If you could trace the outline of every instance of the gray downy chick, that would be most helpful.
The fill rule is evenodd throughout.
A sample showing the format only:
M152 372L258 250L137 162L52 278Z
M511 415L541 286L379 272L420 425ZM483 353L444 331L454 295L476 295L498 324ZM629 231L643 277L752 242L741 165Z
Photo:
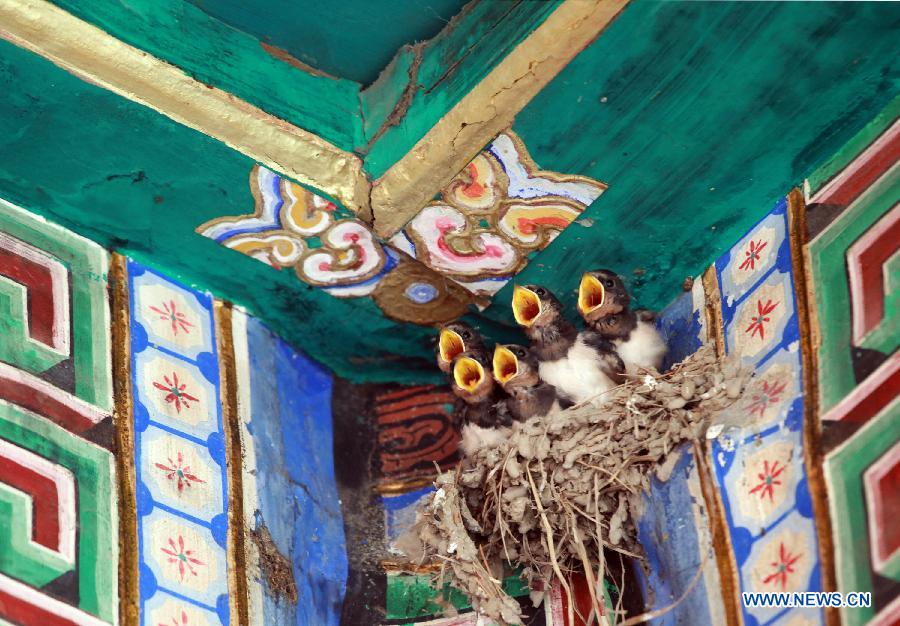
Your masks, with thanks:
M625 365L627 373L632 375L639 374L645 369L659 370L668 349L655 324L655 316L652 312L643 310L633 311L630 307L630 297L620 276L609 270L601 269L584 273L579 288L578 309L587 326L614 344Z
M484 349L473 349L458 355L453 361L451 373L451 382L452 390L459 400L455 413L461 436L460 448L465 456L471 456L478 448L495 447L508 438L508 427L512 421L507 408L505 394L496 383L490 373L490 358Z
M467 351L484 348L484 341L480 334L464 321L454 321L441 326L436 349L436 359L439 369L446 374L450 373L453 360L459 355Z
M539 364L537 358L525 347L513 344L496 346L493 357L493 374L495 379L509 396L507 403L511 416L517 421L524 421L537 416L541 417L560 410L560 405L557 399L557 392L554 386L541 380L538 372Z
M591 330L578 331L565 316L560 302L548 289L536 285L515 285L512 306L515 319L524 329L531 342L531 350L539 363L538 372L542 380L555 387L560 398L575 403L590 401L596 404L603 402L603 394L620 384L624 366L611 342Z

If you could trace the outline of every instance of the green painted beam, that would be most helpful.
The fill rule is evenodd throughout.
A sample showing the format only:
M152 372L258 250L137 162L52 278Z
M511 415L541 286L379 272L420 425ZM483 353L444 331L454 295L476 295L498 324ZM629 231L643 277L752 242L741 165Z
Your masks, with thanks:
M443 379L433 366L430 329L389 322L369 298L339 299L299 281L292 272L281 272L194 233L195 227L214 217L251 212L253 204L248 180L253 161L209 137L182 126L149 109L80 80L39 57L0 40L0 197L52 220L107 247L129 255L180 280L246 307L284 338L342 376L358 381L437 381Z
M590 175L611 185L585 215L594 225L574 224L531 263L518 280L548 284L574 309L574 290L585 267L610 266L629 276L641 305L660 308L678 294L685 275L697 275L770 209L774 202L826 160L899 94L896 33L900 23L900 6L894 4L786 3L634 3L520 113L514 127L542 169ZM339 373L356 381L435 381L431 360L431 330L387 322L369 299L339 300L193 233L196 226L216 216L245 213L252 205L247 180L252 161L223 145L136 104L82 82L37 57L5 43L0 46L0 194L111 248L122 250L189 283L245 306L282 336ZM472 316L493 336L509 341L511 321L508 288L483 316ZM396 151L416 134L403 124L388 131L397 134ZM148 0L130 1L147 12ZM438 114L423 101L421 111Z
M388 64L401 46L433 38L460 10L467 0L342 0L338 2L323 2L319 0L266 0L262 2L249 2L245 0L186 0L217 19L253 36L260 41L282 49L312 68L365 85L371 84Z
M51 0L57 5L79 18L96 26L126 43L180 68L199 81L220 88L273 115L319 136L340 148L349 151L362 142L362 127L359 117L359 84L349 80L305 72L274 56L262 46L259 40L208 15L195 5L179 0L130 0L126 3L115 0Z
M520 113L513 127L542 169L590 175L611 186L584 214L591 226L576 223L567 229L520 274L517 282L545 284L558 293L574 314L578 278L584 269L609 266L627 277L640 305L660 309L679 294L684 277L697 276L769 211L776 201L813 172L900 93L899 39L900 5L893 3L712 3L639 1L629 5L594 44L572 62ZM485 315L510 324L511 284L499 293Z
M562 0L535 2L524 0L483 0L470 5L439 35L419 48L405 47L376 82L361 94L365 144L360 146L360 152L365 154L364 169L372 179L378 178L413 147L441 118L467 94L511 51L552 13Z
M900 117L900 97L897 97L869 123L861 130L830 159L808 176L808 192L811 197L855 159L862 151L872 143Z

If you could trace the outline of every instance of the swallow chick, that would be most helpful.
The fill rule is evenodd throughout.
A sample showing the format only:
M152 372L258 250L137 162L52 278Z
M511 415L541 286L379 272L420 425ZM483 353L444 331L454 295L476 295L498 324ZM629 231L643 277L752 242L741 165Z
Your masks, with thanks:
M576 403L588 401L602 401L600 395L620 384L624 367L612 344L592 330L578 331L564 315L562 305L550 291L543 287L534 285L519 286L515 285L512 305L515 319L524 329L531 342L531 351L539 362L538 371L541 379L555 388L560 399Z
M438 366L444 374L449 374L454 360L457 356L469 350L484 348L484 342L479 333L463 321L454 321L441 326L436 351L436 358Z
M630 309L630 297L620 276L609 270L601 269L583 274L579 288L578 309L587 326L614 344L625 365L627 373L633 375L650 368L659 370L667 350L667 346L655 326L655 315L650 311Z
M507 406L513 419L520 421L524 421L536 416L542 417L561 409L555 387L541 380L538 372L539 364L537 358L526 348L519 345L496 345L493 357L493 376L508 395Z
M486 351L482 349L474 349L460 354L454 359L452 367L452 388L459 401L456 411L461 429L461 450L465 456L471 456L478 448L495 447L508 437L508 427L512 423L508 412L505 395L496 383L490 373L490 360Z

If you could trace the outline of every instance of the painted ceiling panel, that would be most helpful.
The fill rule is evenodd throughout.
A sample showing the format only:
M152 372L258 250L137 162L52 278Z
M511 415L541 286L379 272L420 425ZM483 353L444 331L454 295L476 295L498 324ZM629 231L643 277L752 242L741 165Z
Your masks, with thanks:
M262 47L258 39L207 15L197 7L183 0L129 0L126 4L115 0L52 0L54 4L75 16L111 34L126 43L180 68L200 82L218 87L273 115L314 133L342 149L351 150L362 141L362 124L359 118L358 84L350 80L316 76L293 67Z
M465 0L343 0L339 2L323 2L319 0L267 0L263 2L248 2L244 0L187 0L209 15L270 45L282 49L300 61L320 71L367 85L375 80L401 46L434 37L465 4Z
M900 92L895 32L900 24L900 6L892 4L658 3L633 2L611 26L520 113L513 128L539 169L589 177L610 187L519 274L516 281L545 283L571 304L580 273L588 267L607 266L627 275L641 305L659 309L678 295L685 276L696 274L729 247L781 197L833 153ZM0 194L87 236L249 308L286 339L341 374L359 381L424 381L433 379L430 329L388 321L370 298L338 299L298 281L291 269L276 270L198 236L193 229L213 219L252 212L254 202L248 181L255 162L221 144L134 103L75 78L38 57L3 42L0 46ZM494 339L515 339L506 287L484 313L469 317ZM146 24L118 26L164 50L167 38L178 37L184 21L158 22L164 33L139 32ZM286 89L283 101L322 115L331 101ZM227 37L202 50L200 65L224 51L218 45L250 36L223 25ZM234 67L251 69L258 60L243 41ZM145 0L130 0L145 16L165 17ZM206 15L190 4L181 7L193 20Z
M573 308L579 275L586 268L609 267L627 276L641 305L658 309L675 298L685 277L696 275L773 206L777 200L837 150L900 93L897 32L900 27L900 5L893 3L740 3L638 2L630 4L601 37L562 71L519 115L513 127L543 168L586 175L607 182L610 188L519 275L517 281L546 284ZM510 286L499 293L486 315L508 322Z
M265 320L276 333L344 377L375 381L437 380L437 372L432 373L431 330L414 325L401 326L387 319L370 299L340 300L298 281L292 273L280 272L193 233L198 223L226 214L240 214L254 206L248 179L255 162L208 137L182 126L153 111L72 76L41 58L0 40L0 197L57 222L111 249L117 250L180 280L246 307L252 314Z

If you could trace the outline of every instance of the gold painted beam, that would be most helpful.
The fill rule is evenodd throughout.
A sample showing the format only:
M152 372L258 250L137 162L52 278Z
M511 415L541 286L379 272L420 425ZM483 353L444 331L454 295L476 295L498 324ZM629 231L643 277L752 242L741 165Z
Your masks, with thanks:
M45 0L0 0L0 37L41 56L82 79L149 107L182 124L209 135L266 166L330 196L365 219L370 219L368 204L369 181L362 171L362 160L357 156L339 148L310 132L288 123L226 92L197 81L178 68L121 41L100 29L75 17Z
M397 232L449 182L487 144L498 134L511 125L516 115L536 95L578 54L595 39L626 5L629 0L566 0L537 28L529 35L422 137L409 152L372 184L371 205L376 234L386 238Z

